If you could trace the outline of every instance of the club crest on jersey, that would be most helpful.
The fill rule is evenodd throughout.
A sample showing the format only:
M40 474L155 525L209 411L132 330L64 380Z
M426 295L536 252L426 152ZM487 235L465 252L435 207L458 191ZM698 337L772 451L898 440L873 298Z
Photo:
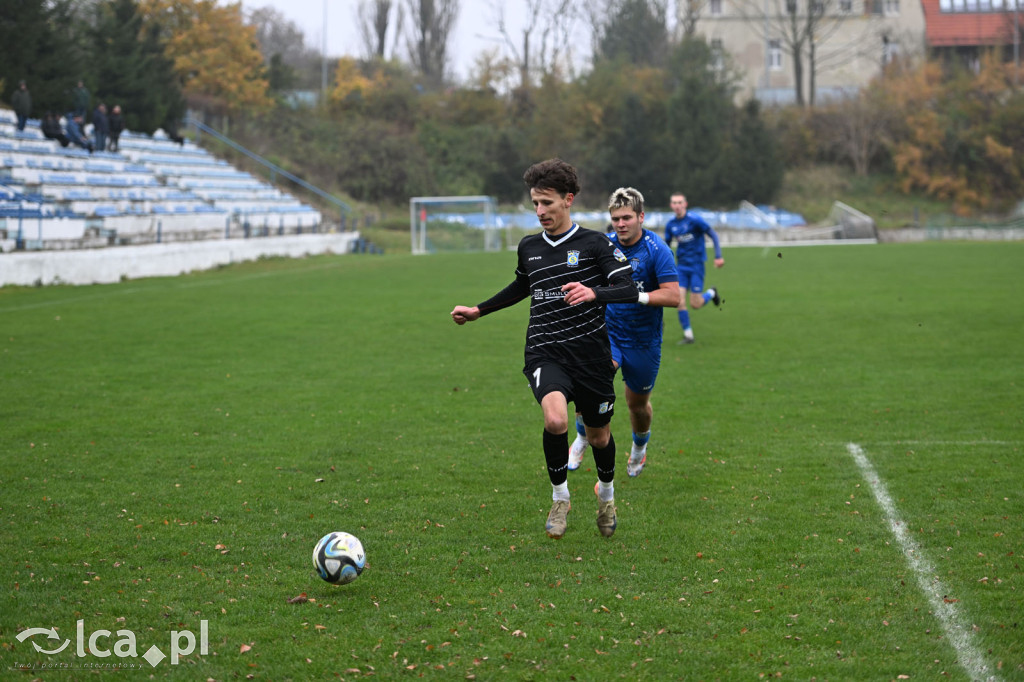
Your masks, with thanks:
M579 265L579 261L580 251L576 250L569 250L567 256L567 266L571 267L575 267Z
M614 250L614 256L618 262L626 262L627 258L620 249L616 247Z
M633 271L635 272L639 270L640 266L640 260L637 258L633 258L631 261L631 266Z
M613 402L602 402L599 407L599 414L604 414L610 411L613 407Z

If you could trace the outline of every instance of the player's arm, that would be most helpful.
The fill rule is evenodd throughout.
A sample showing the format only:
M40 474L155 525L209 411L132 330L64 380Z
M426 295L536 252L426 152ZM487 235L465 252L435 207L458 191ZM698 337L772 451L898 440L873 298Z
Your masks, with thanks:
M656 244L652 251L654 281L658 282L658 288L650 293L650 298L648 305L674 308L678 306L684 294L679 287L677 270L674 257L671 248L655 236L654 240Z
M528 294L528 280L517 271L517 278L492 297L474 307L457 306L450 312L453 321L460 325L476 320L485 315L515 304L524 299Z
M654 291L649 293L649 298L647 305L652 306L676 308L679 304L681 296L678 280L660 282L658 288Z
M614 303L636 303L646 298L641 296L631 275L633 269L629 264L608 275L609 284L604 286L588 287L579 282L572 282L563 286L561 290L565 293L564 300L569 305L575 305L586 302L593 301L603 304Z
M716 268L720 268L724 266L724 259L722 256L721 246L719 238L714 229L707 225L707 234L712 240L714 248L714 264Z

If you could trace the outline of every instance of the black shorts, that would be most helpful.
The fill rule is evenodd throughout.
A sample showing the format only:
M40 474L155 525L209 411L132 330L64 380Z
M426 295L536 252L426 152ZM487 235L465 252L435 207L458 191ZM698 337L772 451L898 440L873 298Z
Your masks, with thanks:
M562 392L566 396L567 402L573 402L577 411L581 413L584 424L593 428L599 428L608 424L613 415L615 397L614 386L614 365L609 361L607 365L597 364L567 367L550 360L539 359L531 361L523 370L538 403L549 393L556 391Z

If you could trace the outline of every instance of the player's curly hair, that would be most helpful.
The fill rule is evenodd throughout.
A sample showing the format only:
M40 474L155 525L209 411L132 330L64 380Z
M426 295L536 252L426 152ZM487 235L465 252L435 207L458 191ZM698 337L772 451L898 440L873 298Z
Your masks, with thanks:
M628 207L632 209L635 214L639 215L644 212L644 197L639 191L631 187L620 187L613 192L609 198L608 209L610 211L620 208Z
M534 164L526 170L523 176L523 180L529 189L552 190L558 192L563 198L569 193L576 194L580 192L581 187L576 169L568 163L558 158L554 158Z

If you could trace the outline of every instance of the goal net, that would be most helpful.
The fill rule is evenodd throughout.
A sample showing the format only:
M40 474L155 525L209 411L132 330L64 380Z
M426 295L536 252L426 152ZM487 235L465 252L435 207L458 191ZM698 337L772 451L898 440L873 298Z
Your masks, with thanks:
M877 242L877 230L875 222L871 217L840 201L835 201L830 211L829 221L834 227L836 239L849 240L865 240Z
M413 254L422 254L443 252L496 251L504 248L504 233L497 215L495 198L488 196L451 196L447 197L414 197L410 199L410 225L411 249Z

